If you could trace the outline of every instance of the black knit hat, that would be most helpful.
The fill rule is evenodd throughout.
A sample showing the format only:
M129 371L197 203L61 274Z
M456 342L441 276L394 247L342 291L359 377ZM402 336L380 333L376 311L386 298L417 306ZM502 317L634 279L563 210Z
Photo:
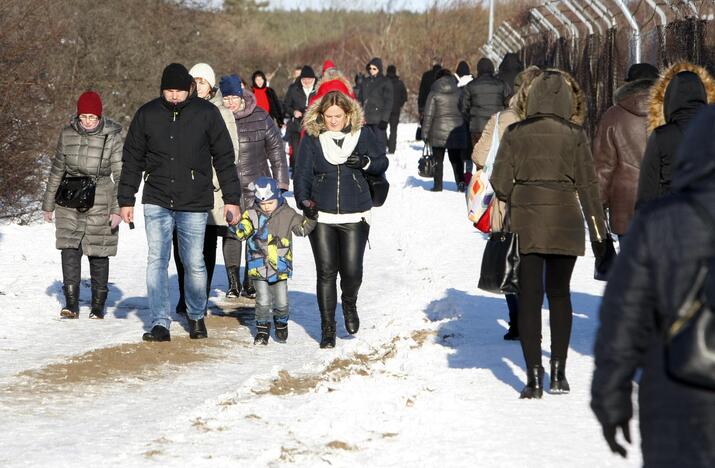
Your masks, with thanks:
M307 78L317 78L315 73L313 69L308 65L304 65L301 70L300 79Z
M633 65L629 68L627 73L626 82L629 82L641 79L650 79L654 80L658 79L659 75L658 69L654 66L648 63L638 63Z
M190 92L193 79L186 68L186 67L178 63L173 63L166 66L163 72L161 82L161 90L174 89Z
M457 66L456 70L456 74L461 77L466 76L471 74L469 66L466 61L460 61Z

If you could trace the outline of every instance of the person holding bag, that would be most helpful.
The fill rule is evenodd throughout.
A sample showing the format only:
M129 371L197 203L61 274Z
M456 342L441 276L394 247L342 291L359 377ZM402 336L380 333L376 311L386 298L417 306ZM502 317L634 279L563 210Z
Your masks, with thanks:
M535 78L526 91L526 118L508 128L502 138L491 178L496 197L508 204L512 232L518 235L520 260L518 277L519 285L519 332L527 370L527 384L521 393L521 398L542 398L544 369L541 364L541 310L545 291L549 301L551 334L551 393L568 393L570 388L565 375L565 367L572 325L572 309L570 293L570 281L577 256L584 256L584 212L597 258L605 251L607 231L589 142L582 126L586 110L584 97L574 79L564 71L550 69Z
M303 121L306 134L301 143L294 181L296 202L310 219L318 212L318 222L310 237L317 273L317 296L321 319L321 348L334 348L336 339L335 314L337 303L337 277L339 273L342 293L342 305L346 331L350 334L356 334L360 324L357 309L358 292L362 282L364 253L369 233L373 201L365 174L380 175L386 171L389 162L385 155L385 147L368 126L363 128L363 113L359 104L341 91L331 91L310 106Z
M77 113L61 131L42 204L44 219L48 223L53 221L53 212L55 212L56 246L61 252L65 305L59 314L64 318L75 319L79 317L79 304L81 272L81 257L86 254L89 258L92 296L90 318L103 319L105 314L105 304L108 293L109 256L116 256L118 240L118 227L121 221L117 199L117 186L122 166L122 147L121 126L103 115L101 98L96 92L88 91L80 96L77 102ZM88 206L73 208L76 204L68 198L73 190L57 190L70 178L84 178L94 189L87 193Z
M483 182L482 172L488 181L501 139L506 129L511 125L525 118L526 93L532 81L541 74L541 70L535 66L530 66L516 76L514 83L517 91L511 98L509 107L505 110L493 115L487 123L472 153L471 158L479 170L473 178L467 192L469 197L476 193L475 185ZM490 187L491 201L486 212L482 212L482 216L489 216L488 223L491 232L501 231L506 209L506 204L493 195L493 188ZM516 294L505 294L506 300L509 312L509 328L504 336L504 340L519 340L518 317L518 300ZM474 200L470 207L470 215L474 212L477 216L476 204ZM494 158L490 168L487 164L490 156ZM473 220L470 216L471 221L479 223L479 219Z

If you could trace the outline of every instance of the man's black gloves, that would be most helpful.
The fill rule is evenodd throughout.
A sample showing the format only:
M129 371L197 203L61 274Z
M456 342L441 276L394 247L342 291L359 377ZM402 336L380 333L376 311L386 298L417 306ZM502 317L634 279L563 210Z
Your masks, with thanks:
M617 429L621 428L625 441L629 444L631 444L630 429L629 431L628 421L615 424L607 424L602 426L604 437L612 452L616 453L625 458L627 454L626 448L618 443L616 440Z
M301 204L301 208L305 216L309 219L314 220L318 220L318 210L317 205L314 201L310 200L304 200Z
M366 167L370 161L368 157L364 155L352 154L347 158L345 163L348 167L356 169L362 169Z
M386 130L388 126L388 122L383 120L378 123L378 128L382 130Z

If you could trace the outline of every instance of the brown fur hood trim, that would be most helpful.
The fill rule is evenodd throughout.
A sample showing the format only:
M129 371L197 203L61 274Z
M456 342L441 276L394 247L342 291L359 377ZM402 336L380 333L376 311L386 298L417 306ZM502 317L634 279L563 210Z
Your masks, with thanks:
M562 70L556 69L546 69L542 72L555 72L560 74L570 87L572 92L571 109L569 121L577 125L582 126L586 120L587 114L587 102L584 94L580 86L570 74ZM515 109L521 121L527 117L527 106L528 98L535 80L541 73L532 78L528 86L523 86L519 93L524 95L518 97L515 105Z
M315 137L319 136L323 132L327 130L327 129L318 111L318 108L322 99L317 99L310 106L306 112L303 122L303 127L308 135ZM351 133L354 133L363 127L364 117L362 108L358 102L348 96L348 99L351 104L351 109L349 115L349 123L351 127Z
M678 73L689 71L698 75L704 86L706 91L708 104L715 104L715 82L709 72L703 67L686 62L679 62L669 67L661 76L651 90L649 102L648 127L649 134L656 128L666 123L664 111L664 104L665 94L669 84Z

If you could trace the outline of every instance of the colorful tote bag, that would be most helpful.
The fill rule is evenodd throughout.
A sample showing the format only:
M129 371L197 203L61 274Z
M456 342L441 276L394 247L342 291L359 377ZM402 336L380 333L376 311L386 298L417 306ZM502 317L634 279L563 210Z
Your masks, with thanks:
M473 176L466 194L469 220L481 231L486 233L490 232L489 226L490 206L494 197L494 191L489 181L500 142L499 131L499 112L496 117L496 122L493 133L489 152L484 167Z

